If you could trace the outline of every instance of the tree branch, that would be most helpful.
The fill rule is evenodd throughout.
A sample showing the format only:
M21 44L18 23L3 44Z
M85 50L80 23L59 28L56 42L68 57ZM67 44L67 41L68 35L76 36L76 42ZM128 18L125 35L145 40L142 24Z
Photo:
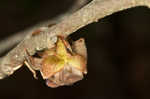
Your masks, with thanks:
M85 26L93 22L97 22L100 19L113 13L129 8L137 6L146 6L150 7L150 0L94 0L92 1L81 9L69 16L65 16L62 21L60 21L55 25L51 26L53 27L48 27L40 28L38 27L34 29L29 30L31 31L25 32L28 34L24 39L23 41L22 41L13 49L5 56L2 59L0 63L0 77L1 79L8 75L14 74L13 73L14 71L21 67L24 62L26 55L25 49L27 49L30 55L32 55L36 53L36 51L45 49L46 48L52 48L54 45L57 39L57 36L60 35L66 37L72 33Z
M23 40L26 35L30 32L36 31L38 29L44 27L48 27L49 25L49 27L57 23L62 20L67 16L71 15L71 14L79 9L89 2L89 0L75 0L75 2L71 8L69 8L69 10L67 12L55 17L55 18L41 22L31 27L20 32L16 33L12 36L8 37L7 38L0 41L0 54L1 54L6 50L10 48L21 41L22 40Z

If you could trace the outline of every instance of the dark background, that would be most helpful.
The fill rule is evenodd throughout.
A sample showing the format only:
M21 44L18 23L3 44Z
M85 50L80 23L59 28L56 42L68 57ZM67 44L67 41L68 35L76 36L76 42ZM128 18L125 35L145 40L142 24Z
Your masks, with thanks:
M79 30L71 36L74 40L80 37L85 37L88 51L88 73L83 80L71 86L67 86L56 88L57 89L50 88L45 85L45 81L40 78L39 80L35 80L32 75L32 74L25 66L20 69L14 73L14 75L0 81L0 99L145 99L143 98L150 99L150 84L149 79L150 74L149 70L150 60L150 9L143 7L138 7L129 9L112 15L104 18L97 23L93 23ZM73 4L75 0L0 0L0 36L1 40L13 34L36 24L39 22L55 17L68 10Z

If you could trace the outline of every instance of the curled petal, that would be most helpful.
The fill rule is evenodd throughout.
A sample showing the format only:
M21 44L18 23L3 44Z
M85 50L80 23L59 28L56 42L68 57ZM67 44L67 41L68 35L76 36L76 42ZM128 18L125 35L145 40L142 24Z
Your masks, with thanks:
M76 53L82 56L87 59L87 50L85 42L86 41L82 38L80 38L80 39L74 42L73 43L72 47L75 53Z
M64 68L64 61L61 59L53 55L54 56L49 56L44 59L42 63L41 72L43 79L46 79L50 77L61 70L62 69Z
M49 78L47 79L46 84L50 87L55 88L59 86L68 85L70 85L78 81L83 79L83 73L77 69L71 66L65 66L65 68L59 72L58 72Z
M76 56L72 56L69 60L68 64L69 64L73 67L77 69L86 74L87 73L86 64L86 59L83 57L79 55L74 55Z

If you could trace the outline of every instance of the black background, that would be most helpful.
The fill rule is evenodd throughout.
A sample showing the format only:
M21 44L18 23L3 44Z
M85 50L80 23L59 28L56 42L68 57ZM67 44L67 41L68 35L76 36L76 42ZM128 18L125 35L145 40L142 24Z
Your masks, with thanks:
M47 87L43 79L35 80L32 75L32 74L25 66L17 71L11 76L0 81L0 99L139 99L150 98L150 85L149 80L150 72L149 74L150 56L150 9L143 7L138 7L129 9L106 17L99 21L100 22L93 23L79 30L71 36L75 40L81 37L85 37L88 51L88 73L83 80L71 86L67 86L61 87L55 89ZM0 0L0 36L1 40L17 32L32 26L37 23L48 19L53 18L68 10L73 4L75 0Z

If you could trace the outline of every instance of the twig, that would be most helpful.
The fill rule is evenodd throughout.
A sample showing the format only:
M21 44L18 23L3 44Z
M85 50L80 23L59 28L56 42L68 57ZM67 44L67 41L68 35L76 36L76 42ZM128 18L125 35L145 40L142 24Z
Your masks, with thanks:
M42 27L45 27L56 24L57 23L62 20L67 16L68 16L74 12L82 7L87 3L90 1L88 0L75 0L75 1L74 5L70 8L69 9L67 12L60 15L52 19L41 22L29 28L14 34L13 36L7 37L7 38L0 41L0 54L1 54L6 50L12 47L16 44L20 42L20 41L24 39L24 37L28 34L26 33L32 32Z
M74 13L70 16L65 17L64 19L57 24L49 28L50 27L45 27L44 29L40 29L40 32L36 33L32 31L27 32L28 34L22 42L15 48L11 51L5 56L3 58L1 61L0 66L0 77L1 79L5 77L6 75L10 75L22 65L26 56L25 49L24 51L25 47L29 52L30 55L33 55L38 50L42 50L46 48L50 48L53 47L56 41L57 37L57 35L61 35L65 37L66 37L77 30L93 22L97 22L100 19L108 15L112 15L111 14L125 9L137 6L146 6L150 7L150 0L94 0L88 4L84 7L78 11ZM32 34L34 33L35 35Z

